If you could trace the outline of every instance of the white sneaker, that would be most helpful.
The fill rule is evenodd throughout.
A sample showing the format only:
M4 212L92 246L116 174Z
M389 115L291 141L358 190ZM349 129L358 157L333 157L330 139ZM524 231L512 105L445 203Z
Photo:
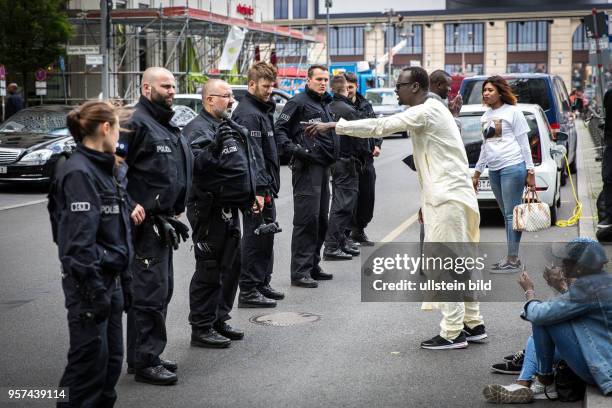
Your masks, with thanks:
M537 378L531 384L530 388L533 394L533 398L539 400L553 399L557 399L558 395L557 396L556 388L554 383L550 385L546 386L539 382Z
M533 391L528 387L517 384L512 384L504 386L497 384L492 385L488 385L483 389L483 394L487 402L499 404L529 403L533 401Z

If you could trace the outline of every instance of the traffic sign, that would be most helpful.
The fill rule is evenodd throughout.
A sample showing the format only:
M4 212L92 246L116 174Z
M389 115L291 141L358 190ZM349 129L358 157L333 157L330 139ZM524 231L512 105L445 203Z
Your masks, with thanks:
M47 77L47 72L45 69L41 68L39 68L35 73L35 77L36 81L43 82L41 81L46 81Z
M65 70L65 61L63 56L60 56L59 59L59 66L61 71L64 72Z
M100 54L100 47L97 45L93 45L89 46L85 45L69 45L66 49L67 55L93 55Z
M92 66L96 66L104 64L103 63L103 56L101 55L85 55L86 61L86 65Z
M0 96L6 96L6 81L3 79L1 79L0 82Z
M47 82L45 81L37 81L35 82L36 94L38 96L45 96L47 93Z
M0 80L5 80L6 78L6 70L5 66L0 64Z

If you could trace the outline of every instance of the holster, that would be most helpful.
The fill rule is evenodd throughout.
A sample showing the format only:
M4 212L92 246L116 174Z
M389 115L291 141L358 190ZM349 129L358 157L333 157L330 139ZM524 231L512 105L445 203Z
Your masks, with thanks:
M222 256L221 257L220 268L223 269L231 268L237 254L240 242L240 229L232 227L230 230L230 234L224 247Z
M203 242L207 239L211 218L212 210L215 198L214 194L210 192L204 192L199 194L194 204L194 212L196 223L193 229L194 241L197 243Z

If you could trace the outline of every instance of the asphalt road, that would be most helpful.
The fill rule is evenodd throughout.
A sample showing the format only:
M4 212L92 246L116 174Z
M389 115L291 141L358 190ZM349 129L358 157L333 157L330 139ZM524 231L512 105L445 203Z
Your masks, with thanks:
M334 274L334 280L324 282L315 290L290 287L289 271L292 204L289 169L283 166L281 196L277 203L282 232L276 236L274 286L287 294L276 309L234 309L231 323L246 330L246 337L224 350L209 350L189 347L190 328L187 322L188 306L188 286L195 264L189 245L183 245L175 254L175 290L168 316L168 344L164 356L179 362L179 384L171 387L158 387L137 383L125 373L118 383L119 407L471 407L486 406L481 393L483 385L494 382L509 383L514 377L491 374L488 367L506 355L521 349L531 329L519 317L521 303L484 303L482 309L490 339L488 343L454 351L428 351L419 349L419 343L438 333L439 316L438 312L422 312L418 303L361 303L359 258L346 262L323 262L323 269ZM52 243L45 203L30 204L44 199L44 194L38 189L0 186L0 351L0 387L47 388L56 386L64 368L68 346L67 328L56 248ZM373 240L418 241L419 228L414 216L419 206L419 191L415 175L400 160L412 150L409 139L385 140L382 156L376 160L378 177L375 217L367 232ZM288 327L270 327L249 322L251 317L276 312L304 312L320 316L319 321ZM503 225L497 212L483 213L482 241L505 242ZM524 234L524 242L567 241L578 233L575 227L562 229L554 227L540 233ZM560 214L564 219L572 212L571 191L565 186ZM546 401L535 406L553 406Z

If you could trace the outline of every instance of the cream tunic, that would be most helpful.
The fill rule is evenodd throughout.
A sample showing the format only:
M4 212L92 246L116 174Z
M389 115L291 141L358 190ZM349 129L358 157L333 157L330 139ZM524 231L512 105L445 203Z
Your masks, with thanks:
M446 212L440 207L446 203L458 202L464 205L467 211L475 213L467 217L466 231L448 231L444 234L445 227L441 225L431 229L441 232L439 236L426 236L425 239L430 242L448 242L452 240L456 242L458 237L463 237L462 241L477 242L480 216L476 196L472 185L468 162L464 146L454 118L445 105L430 97L423 103L391 116L381 118L350 121L341 119L336 125L336 133L364 138L373 137L377 138L408 130L412 139L414 159L422 192L421 201L426 226L429 219L444 223L445 215L438 212ZM436 217L426 217L432 211L437 212ZM453 222L448 224L449 228L457 224Z

